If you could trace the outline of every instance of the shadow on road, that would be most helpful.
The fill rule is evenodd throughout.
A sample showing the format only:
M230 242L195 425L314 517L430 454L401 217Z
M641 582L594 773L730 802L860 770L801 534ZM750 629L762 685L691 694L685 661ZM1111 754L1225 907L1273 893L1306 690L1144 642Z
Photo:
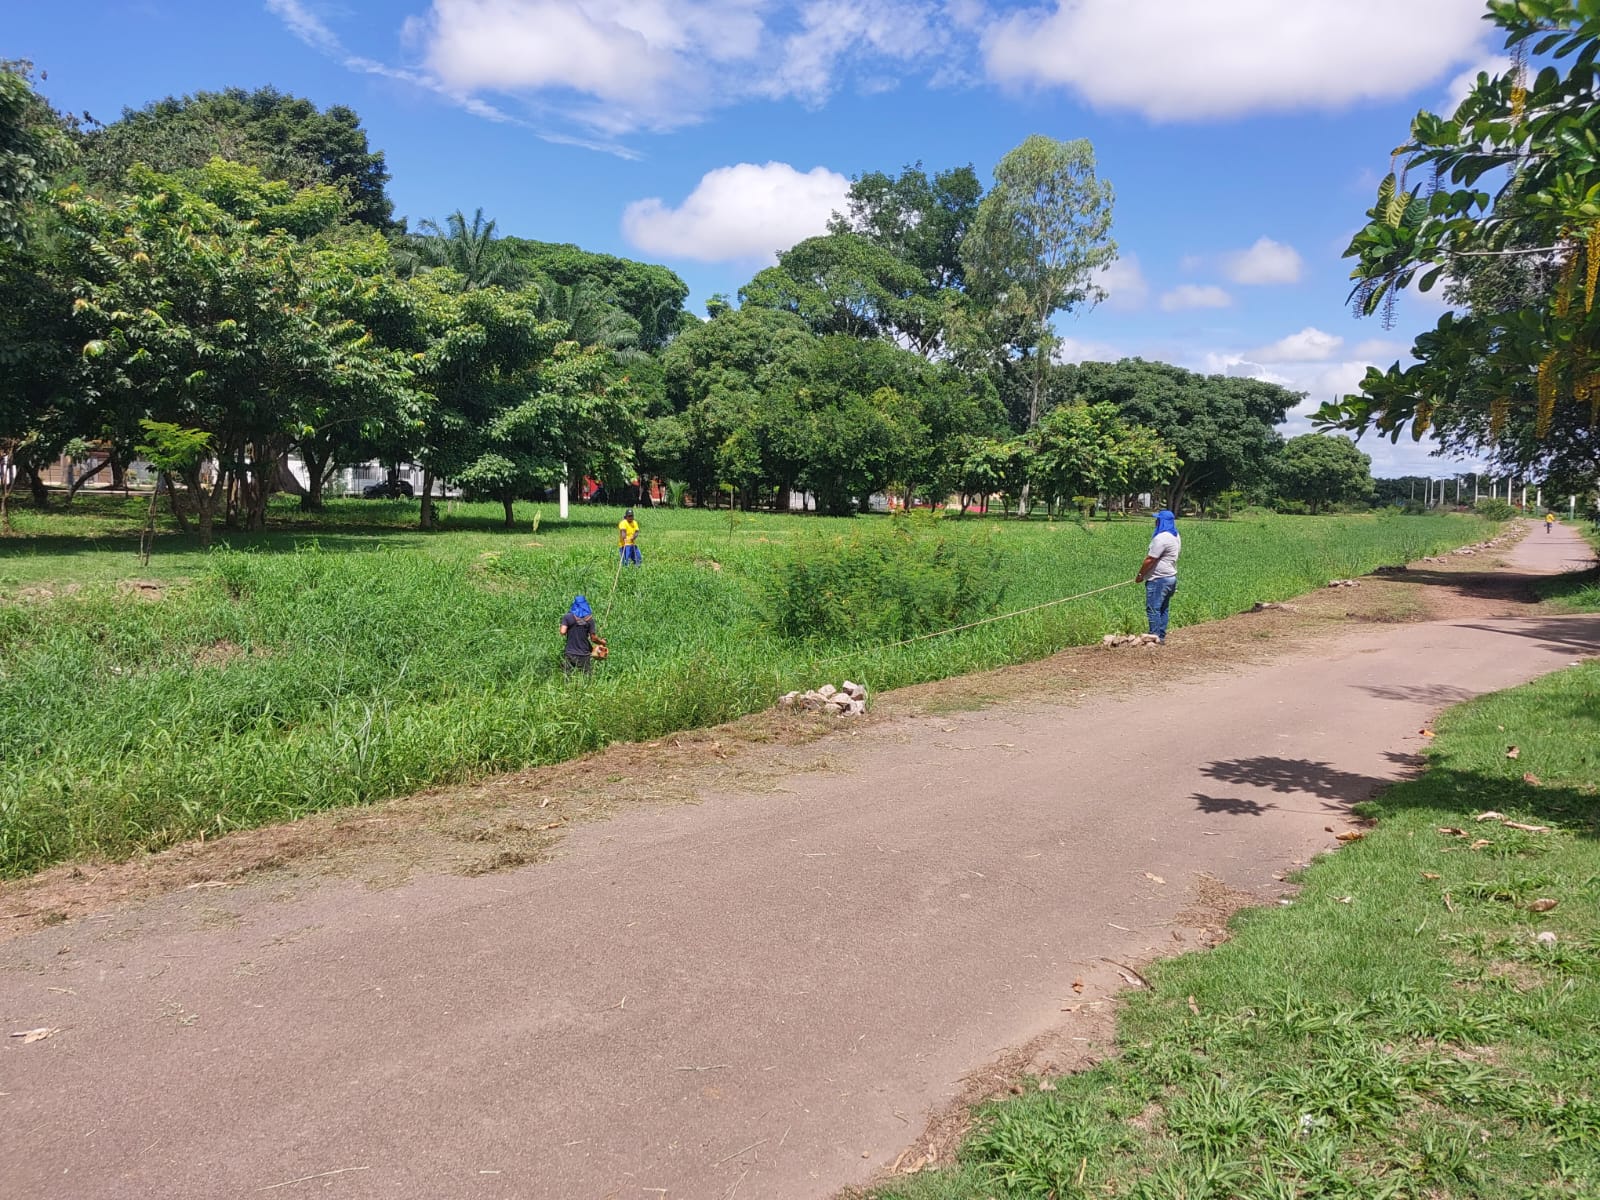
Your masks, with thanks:
M1214 762L1202 768L1202 773L1218 781L1265 789L1282 794L1306 794L1322 800L1326 809L1343 812L1351 805L1371 799L1376 792L1389 785L1391 781L1342 770L1328 763L1263 756L1259 757ZM1236 804L1252 803L1245 801L1232 801Z
M1261 816L1279 807L1275 804L1263 804L1257 801L1245 799L1211 796L1196 792L1192 797L1199 811L1210 814L1241 816Z

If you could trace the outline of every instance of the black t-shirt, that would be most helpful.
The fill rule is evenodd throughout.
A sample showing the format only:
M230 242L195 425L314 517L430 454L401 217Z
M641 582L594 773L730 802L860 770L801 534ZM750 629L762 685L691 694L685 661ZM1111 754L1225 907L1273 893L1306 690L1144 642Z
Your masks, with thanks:
M589 656L593 652L589 641L594 629L594 617L576 618L569 613L562 618L567 627L565 653L574 656Z

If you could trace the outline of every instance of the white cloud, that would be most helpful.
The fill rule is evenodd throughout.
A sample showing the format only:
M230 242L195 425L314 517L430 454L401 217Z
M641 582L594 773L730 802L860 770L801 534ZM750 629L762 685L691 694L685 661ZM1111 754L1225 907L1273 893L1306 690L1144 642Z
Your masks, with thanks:
M1362 341L1353 348L1353 355L1376 365L1386 366L1409 355L1410 343L1391 339L1374 338Z
M338 53L340 49L339 40L321 19L312 12L299 0L266 0L267 9L282 20L294 36L313 48L328 53Z
M1505 74L1512 66L1512 61L1508 56L1498 54L1489 56L1471 65L1454 77L1448 84L1444 95L1439 102L1439 111L1444 115L1451 115L1473 88L1480 73L1486 73L1492 78Z
M841 72L853 66L862 91L888 91L909 71L944 77L960 75L960 62L971 58L971 34L960 34L960 22L972 19L970 11L929 0L433 0L427 14L406 22L406 38L421 54L429 72L451 87L467 93L483 90L526 96L585 126L613 135L639 129L662 130L693 122L717 106L752 97L795 98L807 104L820 104L839 86Z
M786 163L772 162L762 165L743 163L708 171L681 204L672 208L656 197L630 203L622 216L622 228L629 241L642 251L667 257L706 261L767 260L804 238L823 233L833 211L845 209L849 179L822 166L803 173Z
M1225 290L1214 285L1201 285L1183 284L1165 293L1160 298L1159 304L1162 311L1171 312L1203 308L1222 308L1231 306L1232 298Z
M1338 335L1330 334L1313 327L1307 327L1296 333L1291 334L1269 345L1250 352L1249 357L1263 363L1300 362L1324 361L1332 358L1343 345L1344 339Z
M935 6L895 0L811 0L798 6L795 30L782 37L777 69L759 81L757 91L775 97L792 96L808 103L821 103L833 89L839 64L846 60L870 60L902 64L926 57L943 59L949 44L949 27L942 22ZM880 71L869 73L861 83L865 90L888 90L896 81Z
M1116 362L1127 356L1125 352L1110 343L1066 337L1060 337L1057 342L1053 356L1055 361L1063 363L1078 363L1087 361L1100 362Z
M1306 0L1214 0L1160 5L1159 20L1132 20L1126 0L1058 0L1054 9L1028 9L1000 20L988 30L983 47L989 77L1009 85L1066 86L1099 107L1135 110L1158 120L1201 120L1261 111L1338 108L1358 101L1399 97L1478 54L1484 27L1480 0Z
M1106 305L1114 311L1135 311L1143 308L1149 298L1150 286L1143 274L1138 257L1130 254L1121 256L1101 270L1097 282L1106 295Z
M1302 258L1293 247L1262 236L1249 249L1229 253L1223 257L1224 272L1233 283L1244 285L1292 284L1299 281L1303 266Z

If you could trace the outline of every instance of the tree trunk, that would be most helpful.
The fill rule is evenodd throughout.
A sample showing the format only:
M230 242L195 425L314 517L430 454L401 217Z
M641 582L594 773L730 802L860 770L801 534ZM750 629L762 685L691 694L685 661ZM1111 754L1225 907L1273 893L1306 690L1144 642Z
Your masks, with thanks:
M169 501L169 509L180 531L184 533L189 532L188 520L172 477L163 471L157 475L156 492L165 491Z
M65 503L70 503L77 493L88 481L101 472L109 465L111 460L107 458L88 471L77 477L69 487Z
M111 490L122 490L126 498L128 491L126 464L114 445L108 449L108 461L111 467L112 475L110 486Z
M432 491L434 476L431 468L425 468L421 496L419 527L424 530L436 529L436 512L433 504ZM397 480L398 468L391 468L391 482Z
M32 499L36 507L44 509L49 507L49 493L38 468L32 465L24 465L20 468L27 477Z
M307 486L300 490L301 510L319 512L325 510L324 489L332 467L331 455L319 456L308 454L302 447L302 457L307 469ZM285 469L284 475L288 478L292 478L292 474Z
M307 512L311 507L308 502L311 492L307 486L301 484L288 461L288 452L284 451L277 457L275 481L280 489L296 496L300 499L300 509ZM314 482L317 472L313 464L313 457L301 446L302 460L306 467L308 478Z
M508 531L514 528L514 498L503 498L502 502L504 510L504 526Z

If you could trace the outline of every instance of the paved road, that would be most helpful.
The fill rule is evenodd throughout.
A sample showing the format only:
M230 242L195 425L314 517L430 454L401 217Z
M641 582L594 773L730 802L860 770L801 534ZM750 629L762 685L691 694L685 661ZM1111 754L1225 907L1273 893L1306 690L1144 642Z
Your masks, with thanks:
M1305 652L1131 698L903 721L839 753L835 771L795 775L777 793L718 795L697 806L639 811L574 830L556 861L474 879L432 877L378 892L335 882L281 892L281 882L184 895L17 939L0 950L2 1032L58 1026L49 1040L0 1044L0 1197L299 1197L824 1197L893 1160L972 1069L1055 1024L1075 978L1096 994L1111 974L1099 959L1136 960L1166 942L1202 871L1255 895L1273 895L1282 868L1328 846L1344 808L1395 775L1427 717L1463 696L1518 683L1600 649L1600 618L1533 618L1364 628ZM1532 572L1579 566L1581 546L1567 531L1530 534L1513 563Z

